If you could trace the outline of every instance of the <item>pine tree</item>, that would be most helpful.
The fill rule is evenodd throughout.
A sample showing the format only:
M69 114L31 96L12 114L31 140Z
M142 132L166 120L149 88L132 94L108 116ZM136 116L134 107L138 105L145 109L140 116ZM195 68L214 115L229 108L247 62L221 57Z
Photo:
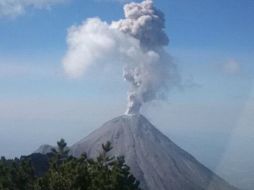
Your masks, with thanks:
M123 157L116 157L109 155L112 148L110 141L102 145L102 150L96 159L90 159L84 154L79 158L75 158L68 155L69 150L65 141L62 139L57 142L58 147L53 150L53 159L50 159L50 166L47 172L41 177L36 176L30 160L26 157L22 157L21 159L9 160L8 161L4 158L1 158L0 163L0 190L140 190L139 183L134 176L130 174L130 168L126 165Z
M57 143L57 148L52 148L52 150L51 150L54 156L58 157L60 159L64 159L68 157L69 151L69 147L68 149L67 144L64 139L60 139Z

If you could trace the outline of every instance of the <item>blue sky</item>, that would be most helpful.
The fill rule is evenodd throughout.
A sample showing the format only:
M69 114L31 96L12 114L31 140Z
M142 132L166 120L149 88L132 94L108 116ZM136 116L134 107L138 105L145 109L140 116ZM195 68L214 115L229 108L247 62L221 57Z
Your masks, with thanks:
M0 3L0 155L5 155L10 157L30 153L40 145L46 143L53 144L57 139L64 137L71 144L83 137L107 120L123 113L125 109L127 85L122 79L122 71L120 67L108 68L92 67L83 78L75 80L68 78L63 72L62 60L67 48L66 41L67 29L74 24L78 24L90 17L98 17L108 22L122 18L123 14L122 8L123 4L116 1L69 0L53 3L49 6L43 5L34 5L24 6L22 13L13 12L7 16L2 13L7 8ZM241 1L237 0L155 0L155 5L165 13L166 19L166 31L170 38L170 44L167 48L180 70L186 88L170 92L167 102L157 101L143 107L143 113L161 130L211 168L215 169L226 178L233 179L227 172L233 166L224 159L241 154L250 154L250 159L239 164L237 169L247 167L254 158L254 152L249 153L246 146L253 150L254 134L253 125L254 121L252 116L254 104L253 79L254 73L254 27L253 23L254 13L254 2L250 0ZM228 163L227 169L221 169L224 164Z

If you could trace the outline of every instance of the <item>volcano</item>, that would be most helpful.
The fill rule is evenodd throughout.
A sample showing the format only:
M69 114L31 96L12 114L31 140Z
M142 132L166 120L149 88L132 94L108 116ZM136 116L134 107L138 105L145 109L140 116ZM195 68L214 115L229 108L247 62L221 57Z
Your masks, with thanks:
M73 156L78 157L83 153L87 153L88 157L95 158L101 150L101 145L108 141L112 143L113 148L110 153L111 154L117 156L124 156L127 164L130 166L131 171L141 184L141 188L145 190L238 190L229 184L221 178L200 163L192 156L174 143L157 129L142 115L138 114L139 115L124 115L111 120L107 122L100 128L96 130L86 137L73 145L70 149Z

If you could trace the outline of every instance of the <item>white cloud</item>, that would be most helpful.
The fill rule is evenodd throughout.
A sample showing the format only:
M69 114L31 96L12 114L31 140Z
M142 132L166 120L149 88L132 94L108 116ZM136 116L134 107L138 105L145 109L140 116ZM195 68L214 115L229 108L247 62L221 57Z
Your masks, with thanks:
M241 67L239 63L240 62L235 61L237 60L232 59L228 61L225 63L224 63L223 67L224 71L226 74L235 75L240 73L241 71Z
M131 2L135 2L135 0L95 0L93 1L100 2L114 2L123 3L127 3L133 1Z
M62 3L68 1L66 0L1 0L0 3L0 18L3 17L15 17L24 14L28 8L33 7L31 8L43 9L47 9L51 7L52 5Z

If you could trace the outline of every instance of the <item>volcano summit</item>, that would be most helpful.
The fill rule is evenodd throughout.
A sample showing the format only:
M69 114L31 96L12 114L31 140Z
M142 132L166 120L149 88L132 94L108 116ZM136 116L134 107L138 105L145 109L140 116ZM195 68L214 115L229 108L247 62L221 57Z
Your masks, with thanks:
M140 182L142 189L147 190L238 190L233 187L200 163L195 158L172 142L169 138L164 135L158 130L143 116L139 114L134 115L124 115L111 120L107 122L100 128L96 130L85 138L71 146L71 153L73 156L78 157L83 153L87 153L88 157L95 158L101 149L102 144L108 141L112 143L113 148L110 153L111 154L117 156L124 156L127 164L131 167L131 171Z

